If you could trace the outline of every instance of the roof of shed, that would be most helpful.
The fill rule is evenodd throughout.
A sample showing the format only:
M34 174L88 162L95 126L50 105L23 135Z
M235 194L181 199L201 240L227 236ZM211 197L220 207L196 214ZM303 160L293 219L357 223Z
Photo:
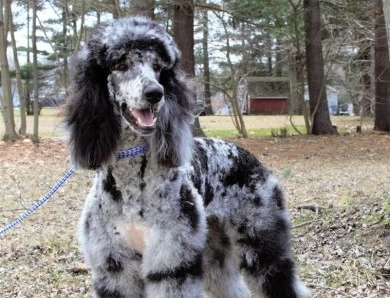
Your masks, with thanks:
M288 97L286 96L250 96L250 99L253 100L259 100L264 99L262 100L266 99L269 100L267 99L274 100L288 100Z
M278 97L283 96L281 97L289 96L290 88L290 79L287 77L254 77L249 76L245 77L242 77L239 82L239 86L244 87L242 93L246 94L252 97L254 96L259 97Z

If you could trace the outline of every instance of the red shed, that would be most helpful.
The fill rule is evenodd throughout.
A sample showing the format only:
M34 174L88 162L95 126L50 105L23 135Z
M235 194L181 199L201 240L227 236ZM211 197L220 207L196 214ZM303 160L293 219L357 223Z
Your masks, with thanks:
M247 114L288 114L289 110L289 102L290 86L288 77L242 77L238 84L238 96L241 107L242 113Z
M289 111L288 106L288 97L259 97L255 96L257 97L250 97L249 108L249 114L288 114Z

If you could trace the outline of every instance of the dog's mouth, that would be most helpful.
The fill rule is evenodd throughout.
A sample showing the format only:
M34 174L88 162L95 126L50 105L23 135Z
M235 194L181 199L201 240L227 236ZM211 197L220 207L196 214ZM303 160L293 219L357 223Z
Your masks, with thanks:
M138 109L128 108L126 104L122 104L122 112L123 116L128 123L134 128L135 128L144 132L152 131L155 128L157 119L154 114L154 108L150 107L142 109Z

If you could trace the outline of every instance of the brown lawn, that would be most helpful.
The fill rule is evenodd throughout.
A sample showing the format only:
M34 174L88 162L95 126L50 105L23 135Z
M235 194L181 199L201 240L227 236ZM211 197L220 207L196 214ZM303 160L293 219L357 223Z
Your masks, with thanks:
M349 117L342 125L349 125L351 133L344 136L306 136L282 138L238 139L232 140L250 150L266 165L274 170L284 187L294 226L292 230L294 253L300 274L307 285L312 289L313 297L390 297L390 135L367 131L360 136L351 132L358 122L356 118ZM93 172L79 171L54 197L50 202L16 228L0 238L0 281L1 297L90 297L90 276L79 252L75 236L76 227L83 203L91 184ZM28 141L21 140L10 144L0 143L0 225L4 225L16 217L50 189L68 168L66 144L61 141L45 138L37 147ZM247 126L259 127L268 126L277 127L285 125L283 117L257 117L247 116ZM201 117L201 126L229 128L229 117ZM304 205L317 206L317 210L298 209ZM52 131L53 127L47 123L47 131Z

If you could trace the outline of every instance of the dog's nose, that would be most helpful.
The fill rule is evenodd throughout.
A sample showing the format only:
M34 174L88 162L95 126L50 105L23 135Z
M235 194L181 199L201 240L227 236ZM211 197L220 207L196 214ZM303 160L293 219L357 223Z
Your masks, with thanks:
M146 99L149 103L154 104L158 103L162 99L163 95L163 89L159 86L149 86L151 87L147 87L144 91L144 94Z

